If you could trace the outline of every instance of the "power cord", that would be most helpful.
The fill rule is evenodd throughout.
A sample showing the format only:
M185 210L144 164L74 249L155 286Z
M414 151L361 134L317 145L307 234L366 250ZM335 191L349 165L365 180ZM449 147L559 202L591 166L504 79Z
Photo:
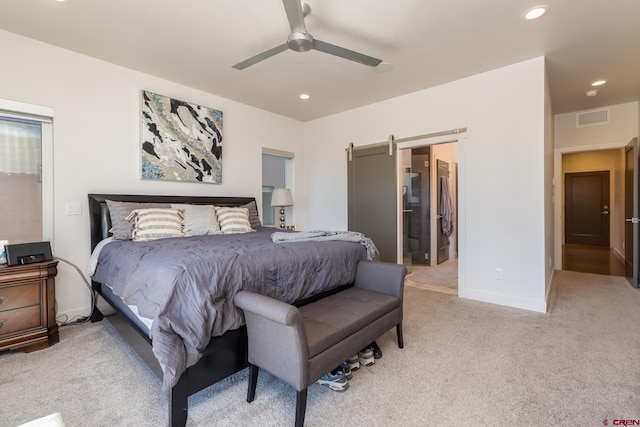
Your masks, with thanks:
M79 274L88 288L90 292L91 296L91 310L88 316L76 316L69 320L67 315L61 316L60 318L56 318L56 321L60 320L59 326L64 326L81 324L85 323L90 320L92 314L95 308L96 302L96 291L92 287L80 269L76 265L69 261L60 257L55 256L55 258L73 267ZM56 305L57 308L57 302Z

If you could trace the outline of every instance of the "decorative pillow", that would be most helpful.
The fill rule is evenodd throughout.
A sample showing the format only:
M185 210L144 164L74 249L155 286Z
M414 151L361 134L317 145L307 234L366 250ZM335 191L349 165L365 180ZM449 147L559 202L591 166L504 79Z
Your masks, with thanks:
M175 204L171 204L171 208L182 210L184 219L184 234L186 237L218 234L221 234L220 226L217 221L215 207L211 205Z
M239 207L221 207L215 206L217 217L222 233L227 234L236 234L256 231L251 227L249 220L249 212L247 208Z
M126 219L134 223L133 236L133 241L144 241L175 237L183 237L183 212L177 209L165 208L149 208L147 209L138 209L131 212Z
M247 208L249 213L249 221L252 228L255 229L262 226L259 216L256 201L251 201L253 202L248 203L239 207L243 208Z
M110 231L115 239L122 240L131 240L132 236L133 224L127 220L128 215L133 211L137 209L154 208L170 208L170 204L162 203L123 202L109 200L105 200L108 208L111 220L111 227Z

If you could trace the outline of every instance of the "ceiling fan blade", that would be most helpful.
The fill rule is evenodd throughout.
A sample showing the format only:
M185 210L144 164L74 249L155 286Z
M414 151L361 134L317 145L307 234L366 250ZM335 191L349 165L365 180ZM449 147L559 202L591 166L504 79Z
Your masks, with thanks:
M284 43L254 56L243 61L233 66L234 69L242 70L248 67L271 57L275 55L288 49L287 43Z
M292 33L306 33L306 27L304 21L304 17L302 5L300 0L283 0L283 3L287 17Z
M333 55L356 62L372 67L375 67L380 64L382 60L331 44L315 39L313 41L313 49L321 51L325 53Z

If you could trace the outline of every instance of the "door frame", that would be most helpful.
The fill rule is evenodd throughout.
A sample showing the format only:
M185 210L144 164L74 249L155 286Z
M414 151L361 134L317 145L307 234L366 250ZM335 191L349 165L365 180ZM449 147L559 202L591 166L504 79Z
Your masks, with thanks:
M457 168L458 172L457 181L457 231L458 289L458 296L464 298L468 297L467 283L466 278L466 147L468 142L467 135L467 131L457 134L450 134L417 139L404 142L398 142L396 146L396 150L402 150L412 148L424 147L444 143L458 143L458 151ZM396 208L398 213L402 211L402 193L401 189L403 182L402 156L396 152L397 170L396 182L398 190L399 188ZM398 236L397 243L398 247L397 251L398 257L397 263L402 265L402 216L398 215L396 235Z
M553 190L554 214L554 269L562 270L562 242L564 234L563 227L563 211L564 189L562 165L562 154L605 150L625 148L629 141L626 141L618 141L607 143L594 144L585 146L563 147L554 149L554 167Z
M625 242L626 246L624 250L625 260L625 276L632 287L638 288L638 275L640 255L639 253L640 247L640 242L638 236L639 224L630 219L637 220L640 201L638 197L640 168L639 161L640 156L639 149L638 138L634 136L625 147L625 212L624 216L625 222ZM627 198L628 193L627 189L628 181L628 154L629 150L633 150L633 174L631 178L633 189L631 200ZM631 260L626 258L631 253ZM628 274L630 268L632 274ZM631 207L631 213L628 212ZM631 246L631 251L628 250Z

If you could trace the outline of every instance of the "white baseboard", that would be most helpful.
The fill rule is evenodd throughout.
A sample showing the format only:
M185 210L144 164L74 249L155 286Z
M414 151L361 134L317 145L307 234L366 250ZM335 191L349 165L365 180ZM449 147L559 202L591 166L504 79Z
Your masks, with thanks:
M516 308L542 313L546 313L547 309L547 302L544 300L535 300L510 296L501 294L492 293L470 289L467 289L465 293L464 298L480 301Z

